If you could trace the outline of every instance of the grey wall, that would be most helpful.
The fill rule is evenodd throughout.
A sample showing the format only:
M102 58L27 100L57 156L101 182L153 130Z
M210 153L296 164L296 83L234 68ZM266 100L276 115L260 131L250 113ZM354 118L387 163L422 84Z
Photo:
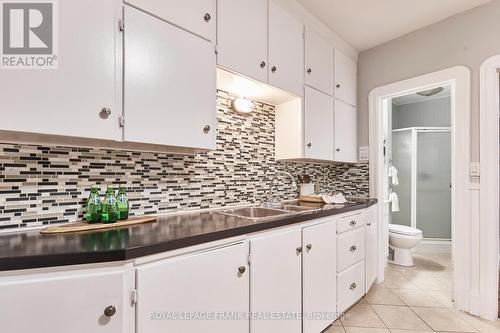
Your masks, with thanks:
M479 66L489 57L500 54L500 0L494 0L489 3L458 15L361 53L358 60L358 67L359 145L367 145L369 140L368 133L368 95L374 88L450 67L461 65L470 67L472 77L471 88L471 156L474 161L479 160Z
M396 129L412 127L449 127L451 123L451 97L443 97L445 98L434 99L427 101L421 101L412 103L397 105L393 105L392 128Z

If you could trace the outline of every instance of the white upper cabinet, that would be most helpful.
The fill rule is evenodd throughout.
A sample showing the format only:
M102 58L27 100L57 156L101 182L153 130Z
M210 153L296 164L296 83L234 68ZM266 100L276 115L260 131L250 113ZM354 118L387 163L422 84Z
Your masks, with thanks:
M356 163L358 159L357 132L357 109L353 106L337 99L335 101L335 161Z
M303 95L304 74L302 70L304 58L303 25L297 20L272 1L269 1L269 84L299 96Z
M334 101L333 97L312 88L305 86L305 131L304 135L305 139L305 158L323 160L333 160L334 156L334 135L333 131L334 121Z
M1 70L0 79L0 90L1 112L0 130L80 137L98 139L121 140L121 132L118 119L121 115L120 96L121 87L118 86L117 78L121 76L117 64L121 63L117 38L119 34L118 21L121 15L121 8L115 0L70 0L58 2L58 47L55 51L58 58L58 67L53 69L21 69Z
M249 312L249 290L248 243L240 243L162 260L155 262L138 266L136 273L136 282L138 293L136 328L136 333L162 333L166 332L179 333L208 332L226 333L249 332L249 322L248 318L233 319L225 318L202 320L198 318L173 319L165 318L158 320L151 320L151 313L162 312L180 315L184 313L215 315L224 313L245 314Z
M125 2L143 10L202 37L215 43L216 37L216 0L170 0L166 1L150 0L126 0Z
M334 47L326 41L311 29L306 27L305 32L305 84L322 91L330 95L334 95Z
M0 278L0 292L3 300L0 304L0 319L2 332L28 333L38 332L65 333L134 333L134 310L130 302L129 293L135 287L133 270L128 271L123 268L98 268L72 269L67 267L54 272L34 273L27 271Z
M319 313L336 313L336 221L330 221L324 223L309 227L304 228L302 232L303 244L303 311L306 316L303 321L303 333L320 333L332 323L332 319L327 318L323 319L313 318L307 317L308 314Z
M125 120L124 141L201 149L214 149L216 134L216 73L215 52L213 44L201 38L129 6L125 6L125 37L124 114Z
M345 102L355 106L357 105L357 66L356 62L339 51L335 49L335 80L336 82L335 97Z
M301 230L294 228L260 235L250 241L251 264L250 281L250 312L257 314L286 313L301 313L302 304L301 293ZM301 321L296 319L280 320L256 319L251 322L251 333L285 332L290 333L301 333Z
M218 46L217 63L218 65L227 69L262 82L267 82L267 75L268 69L267 58L267 22L268 0L218 0L217 5L217 42Z

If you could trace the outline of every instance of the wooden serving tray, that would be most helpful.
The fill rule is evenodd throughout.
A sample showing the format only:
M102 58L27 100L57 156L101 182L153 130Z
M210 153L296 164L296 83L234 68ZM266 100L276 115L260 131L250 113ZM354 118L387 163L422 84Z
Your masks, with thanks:
M320 203L324 203L324 202L321 196L315 195L300 195L299 197L299 201L307 202Z
M156 222L159 218L155 216L143 216L141 217L132 217L126 220L117 221L116 223L108 223L110 224L98 223L92 224L85 222L80 222L67 224L59 226L52 226L45 228L40 231L41 234L51 234L66 233L88 231L97 230L110 229L118 227L127 226L144 223Z

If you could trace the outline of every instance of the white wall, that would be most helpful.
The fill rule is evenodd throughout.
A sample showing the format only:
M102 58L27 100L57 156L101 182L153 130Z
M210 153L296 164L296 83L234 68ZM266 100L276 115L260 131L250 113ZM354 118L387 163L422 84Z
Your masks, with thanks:
M461 65L469 67L472 73L471 118L471 157L473 161L479 161L479 68L483 61L491 56L500 54L500 0L494 0L489 3L455 16L361 53L358 59L358 105L359 145L367 145L369 140L368 133L368 95L374 88L450 67Z
M396 129L412 127L451 127L451 97L444 97L437 99L432 99L428 101L422 101L405 104L395 105L393 108L393 129Z

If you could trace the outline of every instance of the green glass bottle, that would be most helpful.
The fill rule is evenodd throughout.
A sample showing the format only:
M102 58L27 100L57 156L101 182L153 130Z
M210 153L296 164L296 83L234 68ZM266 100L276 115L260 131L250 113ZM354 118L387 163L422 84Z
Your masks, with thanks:
M122 185L120 185L117 197L118 213L118 219L120 220L124 220L128 219L129 213L129 204L128 199L125 192L125 187Z
M93 185L95 186L92 186L90 194L87 203L85 216L85 220L89 223L98 223L101 221L102 207L101 201L99 195L97 186Z
M117 201L115 195L114 190L112 186L108 186L105 197L102 207L102 222L105 223L113 223L117 221L118 216L118 212Z

